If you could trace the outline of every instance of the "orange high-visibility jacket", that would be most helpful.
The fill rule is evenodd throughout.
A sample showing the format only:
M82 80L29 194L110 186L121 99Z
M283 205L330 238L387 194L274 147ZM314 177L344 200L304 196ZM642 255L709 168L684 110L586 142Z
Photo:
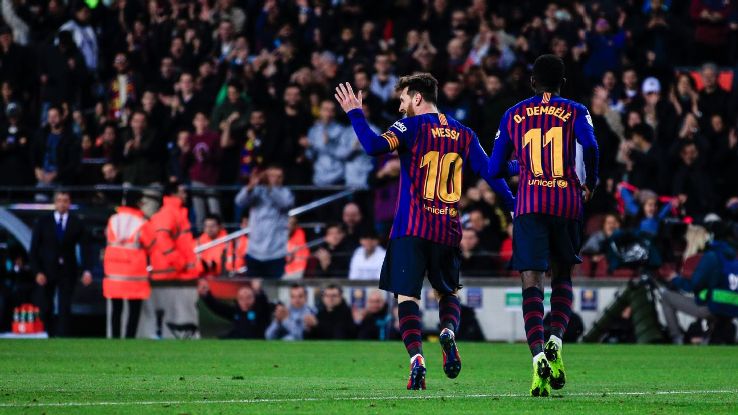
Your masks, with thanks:
M228 244L224 243L208 249L198 254L197 255L197 268L199 276L217 277L221 275L223 271L223 267L226 260L226 248ZM199 246L210 242L214 240L204 233L196 239L196 245ZM222 229L215 239L223 237L228 234Z
M226 262L226 270L230 272L241 272L245 269L246 263L245 257L247 252L249 240L248 235L244 235L228 243Z
M118 207L117 213L110 217L105 231L107 242L103 257L104 276L103 283L103 294L105 298L114 299L148 299L151 292L147 267L147 251L153 242L154 236L141 210L131 207Z
M171 196L164 196L161 209L150 218L150 225L155 233L156 239L150 252L151 274L152 280L185 280L197 278L195 246L191 231L187 208L182 206L181 199Z
M287 258L287 262L285 266L285 273L290 274L298 272L304 272L307 265L307 262L310 255L310 251L306 246L306 236L304 230L298 226L290 236L287 245L288 254Z

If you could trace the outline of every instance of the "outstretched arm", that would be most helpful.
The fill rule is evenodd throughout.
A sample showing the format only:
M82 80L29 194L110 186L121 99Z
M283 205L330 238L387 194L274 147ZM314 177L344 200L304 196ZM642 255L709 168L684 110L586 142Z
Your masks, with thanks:
M495 140L492 155L489 160L489 176L494 179L503 178L513 172L517 174L519 167L516 162L508 164L508 160L513 150L513 146L506 127L507 121L507 114L502 118Z
M362 146L368 154L374 156L393 151L399 146L399 140L388 135L389 132L382 135L381 138L371 130L362 110L362 92L358 91L358 97L354 94L352 86L348 83L338 85L335 96L341 107L347 114L351 122L353 128Z

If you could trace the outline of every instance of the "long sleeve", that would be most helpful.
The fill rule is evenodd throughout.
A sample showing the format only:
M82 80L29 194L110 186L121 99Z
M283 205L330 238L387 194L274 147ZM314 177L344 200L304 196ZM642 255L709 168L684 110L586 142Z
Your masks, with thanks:
M29 255L31 269L34 275L40 272L45 272L42 268L41 247L42 243L42 224L43 218L39 218L33 227L31 243Z
M292 193L289 189L282 187L277 188L272 188L268 189L266 194L271 200L273 204L277 206L277 208L283 211L289 210L294 204L294 197Z
M473 135L469 144L469 164L473 172L484 179L490 186L495 193L501 198L506 210L511 211L515 210L515 200L505 180L501 178L495 179L491 177L489 169L489 160L476 135Z
M248 187L243 187L239 192L234 199L236 205L243 208L252 206L259 200L262 190L260 190L261 186L258 186L250 190L249 191Z
M395 122L385 133L378 135L372 131L361 109L355 109L348 112L348 116L351 122L353 128L362 146L368 154L374 156L391 152L402 146L407 146L409 138L414 132L414 119L411 117Z
M574 120L574 129L577 141L582 147L586 176L585 183L590 190L594 190L598 182L598 175L599 153L597 142L595 138L592 119L586 107L580 106L576 112L576 117Z
M232 321L234 316L236 312L236 307L234 306L227 305L215 299L209 291L205 296L200 297L205 304L212 312L221 317L230 321Z
M513 150L513 144L510 137L507 125L509 115L507 112L502 118L495 140L492 155L489 159L488 166L489 171L488 174L491 179L500 179L505 177L508 173L508 164L507 162Z

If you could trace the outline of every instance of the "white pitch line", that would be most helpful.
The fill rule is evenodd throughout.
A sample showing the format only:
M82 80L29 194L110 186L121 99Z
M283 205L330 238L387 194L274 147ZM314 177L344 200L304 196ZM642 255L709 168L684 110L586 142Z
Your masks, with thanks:
M0 408L59 407L121 406L181 405L190 404L249 404L272 403L318 402L349 401L374 401L456 399L505 398L514 398L529 397L529 394L510 393L506 394L478 394L456 395L414 395L367 397L329 397L321 398L317 397L295 398L233 399L208 400L208 399L188 401L184 400L156 401L131 401L125 402L117 401L83 402L58 402L0 403ZM634 396L665 395L736 394L738 390L675 390L671 391L631 392L617 391L566 393L562 397L587 397Z

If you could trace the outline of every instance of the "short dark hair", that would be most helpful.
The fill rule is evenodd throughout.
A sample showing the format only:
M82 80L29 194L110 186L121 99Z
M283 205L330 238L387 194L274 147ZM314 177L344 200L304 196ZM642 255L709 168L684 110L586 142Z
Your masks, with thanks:
M408 88L408 94L413 95L418 92L425 101L433 104L437 103L438 91L438 81L429 73L416 73L416 74L404 76L400 78L395 89L399 92L403 91L406 88Z
M143 196L142 192L138 190L127 190L124 194L123 202L123 206L130 207L137 207Z
M204 218L204 220L213 220L219 225L223 224L222 223L222 220L220 216L216 214L207 214Z
M167 183L164 187L164 192L163 192L165 196L169 196L176 195L178 192L181 185L181 183L177 181Z
M545 54L538 57L535 61L533 67L533 76L537 89L548 90L558 90L562 86L564 81L565 67L563 60L558 56L551 54Z
M290 290L299 289L303 290L304 293L307 294L307 290L305 286L305 285L298 283L292 283L290 286Z
M644 123L640 123L635 125L626 131L626 139L632 139L634 135L638 135L642 137L645 141L651 143L653 140L653 129L648 125Z
M323 289L323 293L330 289L334 289L338 290L339 294L343 295L343 291L342 287L334 283L330 283Z

